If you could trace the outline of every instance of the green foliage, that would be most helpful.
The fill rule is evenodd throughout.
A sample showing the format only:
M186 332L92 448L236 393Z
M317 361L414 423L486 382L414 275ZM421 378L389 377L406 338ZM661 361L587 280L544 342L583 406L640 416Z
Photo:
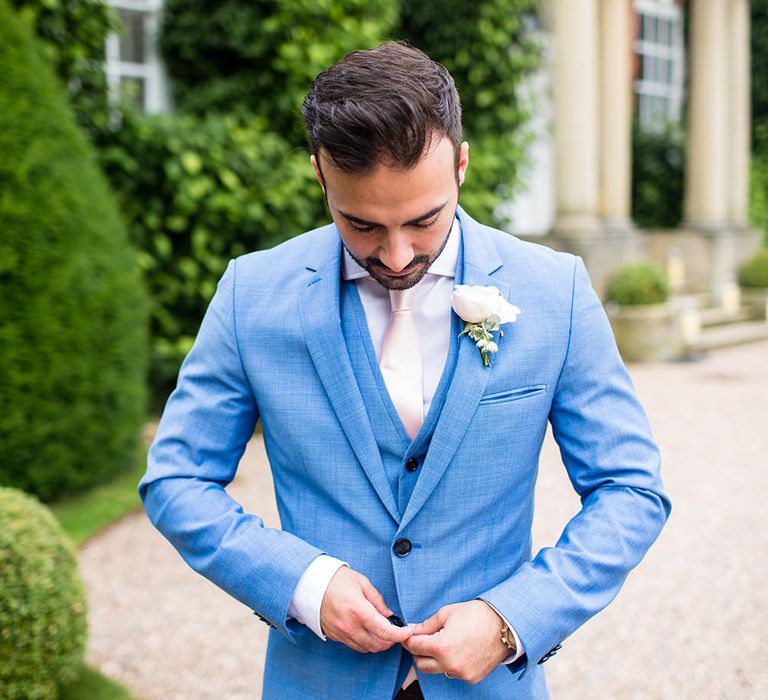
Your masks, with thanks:
M130 116L102 147L104 166L120 197L130 236L141 251L140 264L152 297L151 326L152 344L151 383L160 400L172 387L181 361L190 348L205 309L230 258L252 250L268 248L317 224L326 218L321 190L314 180L307 150L290 149L284 140L266 128L264 120L215 116L176 115L141 118Z
M764 248L754 254L741 268L739 272L739 282L743 287L758 288L768 288L768 248Z
M685 140L681 128L672 124L662 131L644 129L636 119L633 124L632 137L632 217L638 226L645 228L673 228L679 225L683 216L685 165Z
M764 233L764 245L768 246L768 153L753 153L751 166L749 219L752 225Z
M59 77L67 89L78 123L91 134L105 127L107 118L107 84L104 70L105 50L105 40L108 33L119 28L114 12L103 0L10 0L24 18L32 25L39 40L38 44L46 60L54 66Z
M470 142L470 168L462 193L462 204L478 219L503 223L495 217L498 203L510 197L518 180L528 136L523 128L529 114L520 93L521 81L539 64L540 52L533 29L537 4L534 0L435 0L431 2L401 2L401 20L395 36L423 50L433 59L443 64L454 77L462 102L465 138Z
M757 139L757 131L761 125L766 125L762 128L768 128L768 0L751 0L750 4L751 12L751 70L752 92L752 110L753 138ZM764 145L768 148L768 142L763 141Z
M350 51L376 45L389 33L397 14L397 0L382 0L372 3L367 0L225 0L214 4L203 0L166 0L160 43L173 83L175 102L181 110L202 114L214 112L254 113L266 119L270 130L286 136L295 146L306 142L299 115L301 102L315 76Z
M0 696L6 700L53 699L57 697L57 683L74 679L83 658L87 633L85 591L79 574L75 551L50 511L33 498L14 489L0 487L0 623Z
M134 696L127 689L90 667L82 665L79 670L78 676L73 680L62 685L57 700L133 700Z
M656 264L648 262L640 262L627 265L619 270L612 278L609 285L608 298L616 302L620 305L638 305L662 303L668 299L668 285L665 274Z
M4 1L0 0L0 201L0 477L0 482L35 493L45 500L87 487L132 464L145 409L146 303L133 251L129 248L117 208L96 163L92 149L78 129L59 83L39 54L30 34Z

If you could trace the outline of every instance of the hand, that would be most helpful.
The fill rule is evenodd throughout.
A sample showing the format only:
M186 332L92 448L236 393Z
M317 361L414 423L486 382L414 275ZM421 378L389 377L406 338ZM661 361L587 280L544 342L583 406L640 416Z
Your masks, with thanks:
M402 643L410 637L411 631L409 627L398 627L389 622L387 618L393 614L378 591L365 576L346 566L342 566L333 576L327 588L321 604L320 621L322 629L328 638L342 643L354 650L363 653L384 651L398 643Z
M451 677L474 683L481 681L509 655L510 651L501 640L502 618L487 604L481 599L444 606L428 619L411 627L413 636L402 645L413 654L416 666L422 673L446 673Z

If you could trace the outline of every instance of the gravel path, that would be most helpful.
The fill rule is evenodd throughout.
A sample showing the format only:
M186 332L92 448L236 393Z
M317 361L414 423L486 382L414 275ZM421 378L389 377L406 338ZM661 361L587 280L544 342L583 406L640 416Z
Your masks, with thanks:
M698 362L631 367L631 372L663 453L663 476L673 502L673 513L662 536L611 606L568 639L560 653L545 665L552 697L560 700L768 698L768 605L768 529L765 524L768 483L768 342L718 351ZM141 513L126 518L90 542L81 550L81 564L89 593L90 621L89 662L133 689L143 700L259 699L267 628L244 607L192 572ZM548 436L542 455L534 533L534 549L554 543L566 520L578 510L578 500L570 488L555 445ZM278 526L270 476L260 440L252 441L230 492L250 511L260 513L268 525Z

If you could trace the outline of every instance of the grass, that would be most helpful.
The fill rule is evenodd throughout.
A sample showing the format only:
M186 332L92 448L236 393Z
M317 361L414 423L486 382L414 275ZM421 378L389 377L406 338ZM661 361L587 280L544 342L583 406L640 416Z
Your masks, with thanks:
M96 670L82 664L78 677L70 683L60 686L58 700L134 700L134 696L126 689L114 681L102 675Z
M141 502L137 490L138 482L145 470L147 448L143 447L137 454L136 464L133 469L117 476L114 480L96 487L82 494L51 504L51 508L69 537L79 546L96 534L125 515L141 509ZM59 700L136 700L130 691L84 663L76 680L60 687Z
M147 448L143 448L137 456L136 465L132 470L120 475L110 482L97 486L82 494L51 504L51 509L60 522L65 531L78 547L88 539L108 525L118 520L128 513L139 510L142 505L137 490L138 482L145 470Z

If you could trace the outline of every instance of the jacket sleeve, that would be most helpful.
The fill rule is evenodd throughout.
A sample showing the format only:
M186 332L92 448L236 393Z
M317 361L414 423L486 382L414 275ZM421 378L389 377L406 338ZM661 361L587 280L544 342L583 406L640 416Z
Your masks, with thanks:
M233 480L238 464L258 420L258 408L241 361L236 334L234 303L236 261L231 261L208 308L193 347L182 365L177 385L164 410L155 439L149 451L147 471L139 483L139 492L151 522L172 544L191 567L231 595L257 612L258 616L294 641L294 634L307 631L297 621L286 619L291 596L304 570L322 551L290 533L265 526L261 517L244 513L242 507L226 493L225 487Z
M581 501L581 508L565 528L555 546L544 548L509 578L479 596L495 606L515 628L526 651L525 660L510 667L513 672L522 669L523 675L532 665L548 658L560 642L596 613L603 609L617 594L630 570L637 565L663 528L671 508L660 478L660 454L651 436L650 426L616 346L610 325L580 257L575 258L569 341L549 417L570 480Z

